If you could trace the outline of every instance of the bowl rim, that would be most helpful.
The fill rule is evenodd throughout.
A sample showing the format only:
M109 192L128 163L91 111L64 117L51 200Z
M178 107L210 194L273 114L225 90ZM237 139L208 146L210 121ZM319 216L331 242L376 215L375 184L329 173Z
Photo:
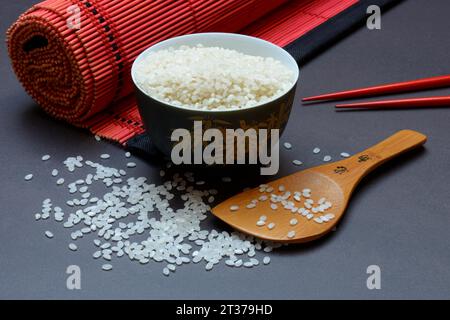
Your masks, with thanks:
M234 33L216 32L206 32L204 33L196 33L178 36L167 39L154 44L143 50L135 59L132 64L131 71L131 77L134 85L142 94L166 106L174 108L196 112L225 113L258 108L271 103L282 97L288 93L297 85L299 77L300 71L297 63L290 53L285 50L285 49L270 42L256 37ZM136 62L149 52L157 50L160 47L176 40L187 38L191 38L204 37L204 36L229 37L234 37L259 42L264 45L272 47L281 52L292 64L296 66L293 71L295 78L291 85L281 93L272 97L270 100L252 106L233 109L197 109L192 107L178 106L156 98L145 92L139 85L135 79L135 70Z

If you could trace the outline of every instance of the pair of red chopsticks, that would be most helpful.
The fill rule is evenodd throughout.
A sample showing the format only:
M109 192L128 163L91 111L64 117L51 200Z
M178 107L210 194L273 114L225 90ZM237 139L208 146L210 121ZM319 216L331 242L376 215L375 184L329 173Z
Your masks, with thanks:
M384 94L401 93L434 88L450 87L450 75L427 78L416 80L389 84L363 88L326 94L303 98L303 102L310 102L324 100L336 100L362 97L375 96ZM429 97L404 99L382 100L378 101L337 104L335 108L344 109L342 108L355 109L377 109L398 108L431 107L450 107L450 96L437 96L435 97Z

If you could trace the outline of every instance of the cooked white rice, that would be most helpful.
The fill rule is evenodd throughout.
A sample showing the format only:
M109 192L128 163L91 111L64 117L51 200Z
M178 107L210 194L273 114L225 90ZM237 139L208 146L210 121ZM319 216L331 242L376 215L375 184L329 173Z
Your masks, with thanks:
M204 47L199 45L195 47L182 46L176 49L172 48L151 53L137 63L135 70L135 77L138 84L147 94L159 100L176 106L199 109L236 109L250 107L270 100L284 93L292 86L295 74L279 61L269 57L251 56L233 50L216 47Z

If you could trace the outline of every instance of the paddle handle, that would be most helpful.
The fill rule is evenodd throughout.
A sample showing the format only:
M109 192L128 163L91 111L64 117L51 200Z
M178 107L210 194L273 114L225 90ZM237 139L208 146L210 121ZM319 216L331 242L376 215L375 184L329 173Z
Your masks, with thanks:
M353 156L326 166L327 174L331 176L333 180L338 181L346 192L352 192L357 183L366 175L380 165L393 158L403 153L422 145L426 142L427 138L424 134L411 130L401 130L379 143Z

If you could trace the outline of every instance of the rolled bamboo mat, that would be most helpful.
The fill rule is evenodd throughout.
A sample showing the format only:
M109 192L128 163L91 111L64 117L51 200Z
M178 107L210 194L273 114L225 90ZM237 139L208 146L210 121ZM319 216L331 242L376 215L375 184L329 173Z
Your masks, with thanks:
M359 0L151 0L48 0L37 4L21 15L8 31L7 36L8 50L15 73L26 90L43 109L53 116L80 127L87 128L94 134L125 144L128 140L144 131L142 123L132 94L131 65L138 54L151 45L165 39L184 34L213 31L237 32L262 38L281 46L285 46L352 5ZM73 19L73 6L79 10L79 29L67 23Z

